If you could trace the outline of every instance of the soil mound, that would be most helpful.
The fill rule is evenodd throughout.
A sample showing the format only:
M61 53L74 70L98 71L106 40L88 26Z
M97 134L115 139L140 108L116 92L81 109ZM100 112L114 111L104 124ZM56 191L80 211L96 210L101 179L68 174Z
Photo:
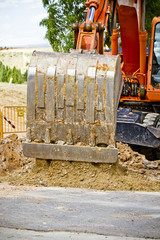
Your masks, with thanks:
M8 182L15 185L25 185L25 184L37 186L55 186L70 187L85 188L103 190L120 190L155 191L160 191L160 160L152 161L148 161L145 156L134 151L126 144L119 143L117 144L119 151L119 158L117 164L101 164L73 162L37 160L25 157L22 151L22 142L26 139L18 139L17 134L13 134L0 141L0 182Z
M31 161L32 160L28 158L23 155L22 148L22 141L24 141L26 140L22 138L18 139L18 136L15 134L13 134L3 139L0 139L0 175L5 175L23 167L23 166L28 165Z

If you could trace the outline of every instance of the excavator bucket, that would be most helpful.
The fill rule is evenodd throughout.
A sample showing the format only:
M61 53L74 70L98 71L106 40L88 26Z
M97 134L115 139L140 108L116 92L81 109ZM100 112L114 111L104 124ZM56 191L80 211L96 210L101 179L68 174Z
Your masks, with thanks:
M27 98L27 139L23 146L24 155L38 159L58 160L109 163L114 163L117 159L118 151L115 145L115 137L117 110L122 86L122 80L119 56L110 56L94 54L58 53L48 53L34 52L31 61L28 73Z

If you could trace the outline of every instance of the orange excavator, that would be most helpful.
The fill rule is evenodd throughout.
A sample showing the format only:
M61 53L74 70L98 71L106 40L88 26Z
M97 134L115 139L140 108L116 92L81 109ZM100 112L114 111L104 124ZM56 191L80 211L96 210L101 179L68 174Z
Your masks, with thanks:
M25 155L40 159L95 162L106 162L111 163L116 162L118 154L115 140L134 145L144 146L156 149L160 148L160 17L155 17L152 22L149 52L147 45L147 33L145 29L145 0L86 0L86 8L87 8L85 21L81 23L79 22L74 23L72 27L75 33L75 47L69 54L61 53L44 53L34 52L31 61L28 73L27 118L27 142L23 144L23 150ZM111 49L108 49L106 42L106 37L109 32L111 39Z
M121 0L115 1L95 1L89 0L85 3L88 8L86 22L78 25L77 23L72 26L75 31L75 43L76 49L85 49L89 50L96 49L99 54L110 55L120 55L121 59L121 70L123 78L123 85L118 112L117 121L117 126L116 135L117 141L121 141L127 143L154 148L160 148L160 17L155 17L152 22L149 53L147 47L147 32L145 29L145 0L134 1L136 0L126 1ZM111 52L106 52L104 48L104 34L106 28L108 30L111 36L111 41L112 45ZM119 39L123 48L119 49ZM121 27L119 32L117 27ZM111 22L110 20L110 16L112 13ZM118 25L116 19L116 18L118 18Z

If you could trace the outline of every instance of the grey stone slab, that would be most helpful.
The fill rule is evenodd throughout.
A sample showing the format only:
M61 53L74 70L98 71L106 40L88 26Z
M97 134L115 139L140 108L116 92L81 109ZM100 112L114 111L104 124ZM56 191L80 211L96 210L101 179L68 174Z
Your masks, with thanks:
M81 233L89 233L88 238L83 238L89 240L90 234L98 234L104 236L108 239L116 240L119 239L127 240L148 239L160 239L160 192L128 192L96 191L81 189L74 189L35 187L29 187L26 190L24 186L20 187L10 187L5 195L3 189L4 187L6 192L6 186L0 185L0 202L1 206L0 211L0 236L8 236L5 232L4 228L27 230L33 231L38 234L41 230L42 234L49 233L44 236L50 237L51 232L58 231L63 235L51 235L59 237L65 236L65 232L72 233L80 232ZM19 231L16 236L21 236ZM10 236L15 232L11 232ZM32 232L28 232L29 236ZM99 239L97 235L95 239ZM76 236L76 234L71 236Z
M38 73L38 98L37 107L40 108L44 108L44 74L42 74Z
M36 73L36 67L29 67L28 71L27 88L27 120L34 120L35 118L35 89Z
M42 159L51 159L55 160L74 161L90 162L109 163L114 163L117 161L118 153L118 149L116 148L105 148L91 147L83 146L63 145L53 144L27 143L23 143L23 152L25 156Z
M54 65L53 67L49 67L47 73L47 82L46 99L46 120L50 122L53 121L54 121L55 117L55 80L56 68Z

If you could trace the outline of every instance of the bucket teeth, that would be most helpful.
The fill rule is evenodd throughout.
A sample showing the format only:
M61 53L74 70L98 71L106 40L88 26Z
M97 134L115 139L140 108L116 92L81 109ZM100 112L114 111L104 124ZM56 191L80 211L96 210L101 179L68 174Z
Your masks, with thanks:
M56 70L56 66L49 66L47 70L47 79L46 96L46 120L47 122L51 122L54 121L55 117L55 82Z
M68 130L67 139L67 144L69 145L73 145L73 137L71 129Z
M77 145L94 147L99 145L108 146L115 145L116 111L118 104L122 82L120 67L120 61L118 56L91 55L87 54L41 53L35 52L28 72L28 78L27 113L27 125L30 129L33 143L37 139L41 142L49 143L62 141L69 145Z
M47 128L45 134L45 143L49 144L51 141L50 135L51 133L51 129L49 128Z
M26 130L26 142L29 142L27 143L31 142L31 129L28 127Z
M90 141L89 145L92 147L95 147L95 139L96 137L93 129L91 129Z

